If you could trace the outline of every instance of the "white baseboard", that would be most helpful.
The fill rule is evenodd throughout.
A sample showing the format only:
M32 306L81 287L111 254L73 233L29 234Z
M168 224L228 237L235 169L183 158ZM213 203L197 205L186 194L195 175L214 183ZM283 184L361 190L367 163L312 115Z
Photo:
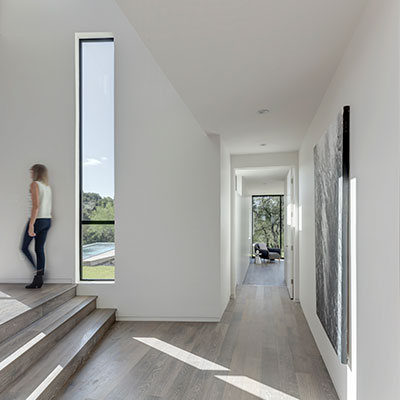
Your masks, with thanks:
M125 321L130 322L216 322L220 322L220 318L216 317L147 317L125 316L118 316L117 314L116 320L121 322Z

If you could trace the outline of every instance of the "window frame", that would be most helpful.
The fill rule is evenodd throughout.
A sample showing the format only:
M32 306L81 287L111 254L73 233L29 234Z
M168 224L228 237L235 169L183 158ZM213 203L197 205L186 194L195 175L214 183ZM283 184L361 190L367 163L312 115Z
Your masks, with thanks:
M83 179L83 134L82 130L83 126L82 109L82 97L83 93L82 76L82 44L86 42L114 42L114 36L111 34L76 34L76 43L78 47L77 58L78 56L77 75L78 82L77 83L78 88L77 95L78 109L77 107L78 121L77 133L78 137L78 171L79 191L78 222L79 228L78 249L79 257L78 255L79 281L82 282L109 282L114 283L116 279L93 279L83 278L83 243L82 239L83 229L83 225L111 225L115 226L115 214L113 220L97 220L91 221L82 219L83 201L83 189L82 185ZM113 105L115 111L115 102ZM115 130L114 132L114 140L115 138ZM115 227L114 229L114 236L115 234Z

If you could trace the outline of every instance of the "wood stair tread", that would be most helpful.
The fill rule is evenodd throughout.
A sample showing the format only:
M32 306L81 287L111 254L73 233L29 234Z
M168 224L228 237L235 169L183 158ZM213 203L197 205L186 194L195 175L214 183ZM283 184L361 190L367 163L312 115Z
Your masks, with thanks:
M30 304L30 308L34 308L43 304L55 298L72 289L77 287L77 285L76 284L72 284L70 285L63 285L60 289L53 293L49 293L45 296L40 298L36 301ZM34 290L41 290L39 289L31 289Z
M90 303L96 300L96 296L76 296L38 320L29 325L25 328L6 340L0 344L0 372L2 368L2 362L8 357L32 340L40 334L48 335L51 332L66 321L77 312Z
M111 309L97 309L93 311L52 347L48 352L43 354L42 358L28 369L23 375L0 394L0 399L5 400L19 400L50 399L57 393L86 357L88 353L114 321L115 317L115 310Z
M42 318L71 299L76 296L76 285L67 284L63 285L47 285L41 289L27 290L21 285L11 285L0 284L0 343L2 343L36 321Z
M21 311L23 312L25 308L26 311L31 310L48 302L70 290L78 286L74 284L46 285L46 291L41 291L41 289L34 289L34 292L25 289L24 285L6 284L1 284L0 290L3 294L4 297L1 298L2 310L0 314L0 325L7 322L11 319L18 316L21 313L15 312L15 307L13 303L18 302L22 304ZM8 312L8 303L10 303L11 306ZM32 293L36 296L31 296Z

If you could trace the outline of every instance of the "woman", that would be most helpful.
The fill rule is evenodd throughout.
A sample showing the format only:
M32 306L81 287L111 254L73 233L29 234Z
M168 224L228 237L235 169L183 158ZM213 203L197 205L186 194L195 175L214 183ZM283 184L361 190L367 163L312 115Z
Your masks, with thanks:
M26 227L21 248L23 252L36 271L36 274L31 284L26 286L27 289L41 288L43 284L43 277L45 265L45 261L44 246L48 231L51 226L52 193L48 181L48 171L45 165L35 164L30 169L32 181L30 186L31 204L32 205L30 219ZM35 241L36 266L29 248L29 245L34 237Z

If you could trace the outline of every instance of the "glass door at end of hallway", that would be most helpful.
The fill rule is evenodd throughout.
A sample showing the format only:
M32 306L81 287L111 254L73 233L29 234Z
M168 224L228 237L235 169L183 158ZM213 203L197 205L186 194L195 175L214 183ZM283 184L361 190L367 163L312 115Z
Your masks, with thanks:
M284 259L284 195L254 195L252 198L252 243L265 243L268 248L277 248L281 249L281 255Z

